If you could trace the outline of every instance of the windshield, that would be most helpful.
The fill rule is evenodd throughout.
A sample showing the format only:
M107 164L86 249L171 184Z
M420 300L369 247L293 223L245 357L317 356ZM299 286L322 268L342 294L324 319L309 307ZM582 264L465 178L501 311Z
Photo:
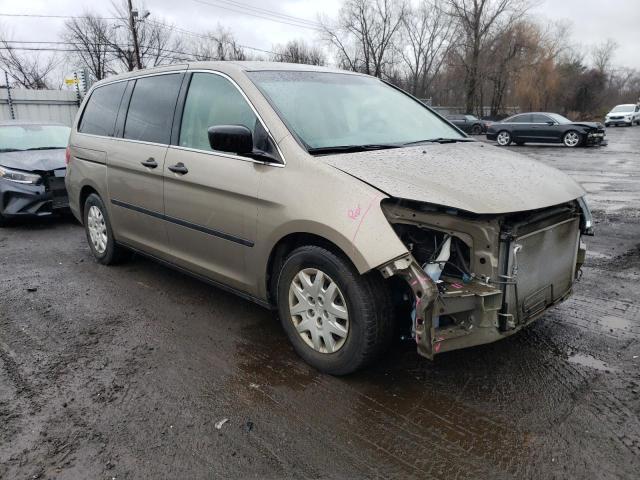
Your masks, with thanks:
M633 112L635 108L635 105L619 105L614 108L614 109L610 111L614 113L623 112Z
M369 146L398 145L432 139L462 139L466 138L417 101L377 79L365 76L325 72L260 71L247 73L277 110L285 123L310 150L349 146Z
M472 115L465 115L466 119L471 121L475 121L479 119L476 116Z
M5 151L19 151L41 149L51 149L66 148L68 142L70 131L69 127L57 125L51 125L26 124L22 125L12 125L0 126L0 152Z
M572 121L561 115L553 113L549 113L548 116L559 124L566 124L573 123Z

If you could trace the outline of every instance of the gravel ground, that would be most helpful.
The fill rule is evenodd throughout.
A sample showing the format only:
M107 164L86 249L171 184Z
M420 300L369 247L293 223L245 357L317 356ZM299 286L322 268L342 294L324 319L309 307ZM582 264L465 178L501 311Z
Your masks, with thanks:
M371 369L346 378L325 377L305 365L293 352L273 315L257 306L139 257L120 267L102 267L92 260L81 228L70 219L24 224L0 230L0 478L303 478L637 478L640 461L640 127L609 129L609 147L571 150L555 146L508 147L568 172L587 188L596 221L596 237L587 239L590 254L574 296L524 331L499 343L441 355L433 363L418 357L413 346L399 343Z

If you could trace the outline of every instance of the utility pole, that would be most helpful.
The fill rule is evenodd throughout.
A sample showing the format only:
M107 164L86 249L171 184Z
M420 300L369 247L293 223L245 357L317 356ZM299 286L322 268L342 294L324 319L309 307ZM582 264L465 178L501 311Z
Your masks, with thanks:
M133 42L134 51L136 64L137 69L142 69L137 35L136 18L139 12L135 11L135 16L134 11L132 5L132 0L128 0L129 22L129 26L131 31Z

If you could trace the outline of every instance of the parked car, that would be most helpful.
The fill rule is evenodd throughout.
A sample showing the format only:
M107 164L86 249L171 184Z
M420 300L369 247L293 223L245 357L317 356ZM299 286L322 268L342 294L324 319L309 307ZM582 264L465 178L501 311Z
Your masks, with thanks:
M591 219L582 188L565 174L513 152L495 149L469 139L418 100L376 78L357 73L312 66L261 62L208 62L131 72L97 83L85 98L71 132L67 184L72 212L84 224L89 247L98 262L108 265L124 259L127 250L137 251L278 312L283 328L298 353L315 368L337 375L352 372L376 358L399 329L414 337L419 353L429 358L442 352L495 341L515 333L569 295L585 255L581 235L591 233Z
M622 125L631 126L635 123L640 125L640 105L632 104L624 104L615 106L605 117L605 126L608 127L612 125L617 126Z
M568 147L572 147L596 145L606 145L606 133L602 124L593 122L574 122L556 113L532 112L514 115L499 122L492 123L487 130L487 139L496 141L501 146L506 146L511 144L522 145L526 143L562 143Z
M479 135L486 132L486 125L484 121L472 115L464 114L466 115L458 114L453 115L447 115L446 118L452 123L465 132L474 135Z
M64 125L41 122L17 121L0 122L0 226L4 225L8 220L32 216L47 216L69 207L64 181L66 169L65 158L65 150L68 143L70 128Z

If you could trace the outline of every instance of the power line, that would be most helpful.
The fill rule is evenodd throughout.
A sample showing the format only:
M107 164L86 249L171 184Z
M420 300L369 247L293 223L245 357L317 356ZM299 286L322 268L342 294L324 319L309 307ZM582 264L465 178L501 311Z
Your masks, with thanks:
M0 17L16 17L39 18L66 19L81 19L94 18L104 20L122 20L124 17L94 17L83 15L78 16L70 15L57 15L35 14L16 14L0 13ZM164 23L147 19L146 22L152 23L165 29L174 30L184 34L204 39L211 39L210 35L191 31L180 27L171 26ZM238 47L252 51L286 57L287 55L272 51L238 43L234 43ZM286 22L280 22L274 19L267 18L256 14L254 16L279 23L288 23ZM193 1L206 4L210 6L216 7L216 5L209 4L203 0L193 0ZM233 44L234 42L227 41L220 39L220 43ZM319 28L308 26L303 27L318 30ZM14 49L25 50L27 49L17 47ZM44 43L54 43L52 42L41 42ZM246 12L237 12L241 14ZM301 25L292 25L295 26L303 26ZM182 53L186 55L191 54Z
M221 8L229 8L218 4L223 3L229 5L235 9L239 8L243 10L238 13L247 13L246 10L248 10L259 14L260 18L272 17L297 24L307 25L316 28L322 28L321 24L317 22L299 17L273 11L234 0L211 0L207 1L203 0L193 0L194 2Z
M15 17L38 18L66 19L81 19L94 18L104 20L122 20L124 17L95 17L85 16L63 15L57 15L35 14L18 14L0 13L0 16L5 17Z
M197 3L207 5L215 8L219 8L246 15L282 24L319 31L321 30L320 24L315 25L306 22L310 22L310 21L302 19L294 21L290 21L274 16L267 16L270 15L276 15L274 14L268 14L257 11L250 12L245 10L247 6L237 7L227 6L212 3L202 0L191 0ZM221 1L223 0L216 0Z
M49 48L50 47L25 47L8 45L8 44L31 45L57 45L74 46L83 45L83 42L59 41L34 41L12 40L0 40L0 43L4 43L5 47L0 49L7 50L12 49L16 50L49 51L63 51L86 52L86 49L75 48L70 50ZM242 48L280 56L288 56L288 55L272 51L235 43L236 46ZM116 46L120 48L132 48L133 44L99 43L91 43L91 47L112 47ZM161 47L161 51L189 57L194 57L193 53L171 50ZM208 36L194 32L185 31L183 33L189 33L207 39L212 39ZM230 44L234 44L234 42L226 41L222 39L217 39L218 42ZM140 46L144 49L156 49L156 47L145 45ZM171 27L164 25L168 28L172 28ZM173 28L177 30L182 29Z
M321 30L322 26L320 23L294 16L270 11L259 7L254 7L240 2L229 0L212 0L208 1L202 0L192 0L192 1L212 7L219 8L246 15L296 27L305 28L315 30ZM22 14L0 13L0 16L5 17L39 18L62 19L84 19L92 17L83 15L63 15L41 14ZM102 20L121 20L125 17L93 17ZM218 3L225 3L228 5L221 5Z

